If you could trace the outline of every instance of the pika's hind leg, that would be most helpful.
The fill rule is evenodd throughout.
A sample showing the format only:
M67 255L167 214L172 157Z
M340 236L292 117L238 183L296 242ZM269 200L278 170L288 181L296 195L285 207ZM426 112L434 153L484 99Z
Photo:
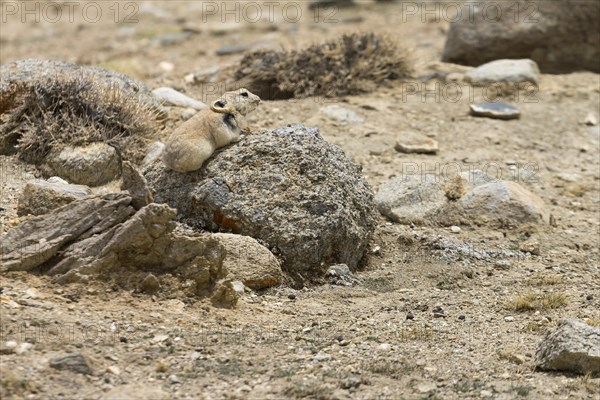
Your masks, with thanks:
M204 140L192 141L194 142L174 140L174 142L168 143L163 154L163 160L166 166L169 168L179 172L190 172L199 169L212 154L214 150L210 143Z

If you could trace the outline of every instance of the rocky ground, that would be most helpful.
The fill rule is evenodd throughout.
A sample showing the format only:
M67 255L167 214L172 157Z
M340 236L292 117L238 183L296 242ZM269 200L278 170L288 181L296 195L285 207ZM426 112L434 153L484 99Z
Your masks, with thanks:
M46 277L17 271L1 275L1 315L0 394L3 398L30 399L241 398L389 399L406 398L472 399L559 398L596 399L600 396L600 380L595 376L535 371L535 351L545 335L563 317L577 318L597 326L600 320L599 220L600 204L599 129L587 116L598 112L600 79L596 73L580 72L562 75L542 75L538 92L511 99L521 112L521 119L506 121L468 116L469 102L484 98L483 91L462 83L460 100L448 94L444 81L415 82L419 91L412 95L406 83L397 83L367 95L264 102L250 119L253 130L270 129L295 122L319 126L322 136L363 166L364 175L375 190L392 177L408 173L443 173L451 167L465 173L478 168L518 183L543 199L553 223L510 228L485 226L433 227L394 224L379 215L364 269L355 273L353 286L323 285L296 290L286 286L244 295L233 310L215 308L206 300L181 298L167 291L151 295L125 291L109 283L96 281L59 286ZM375 30L385 32L412 50L416 78L441 73L463 73L465 68L439 62L449 24L442 18L403 18L398 5L366 3L325 16L312 14L304 6L297 22L284 22L281 8L274 7L273 22L223 21L219 13L203 21L201 2L142 2L105 5L103 17L94 23L84 21L77 7L72 24L65 18L58 24L10 19L1 27L2 64L24 58L58 59L119 70L145 82L152 88L169 86L205 102L222 93L220 85L194 85L184 78L192 73L239 62L240 53L218 55L259 45L275 48L299 48L346 32ZM7 156L0 156L2 233L16 224L16 195L35 174L35 169ZM401 133L420 133L440 143L436 155L404 154L394 148ZM337 121L320 110L333 104L354 111L360 120ZM166 128L156 132L156 139L165 138L181 116L182 108L171 108ZM67 353L80 353L84 358L59 359Z

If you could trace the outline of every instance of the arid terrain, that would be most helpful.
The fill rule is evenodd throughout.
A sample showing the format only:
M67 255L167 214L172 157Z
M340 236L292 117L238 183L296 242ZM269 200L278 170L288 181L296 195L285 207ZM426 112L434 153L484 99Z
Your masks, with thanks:
M409 51L415 70L412 84L397 82L366 95L337 98L316 97L263 102L249 120L253 130L270 129L295 122L318 127L326 140L339 146L362 170L375 192L381 184L404 173L443 174L451 169L466 172L478 169L518 183L542 198L552 216L552 223L502 229L485 226L462 226L457 234L448 227L401 225L379 216L364 268L353 273L358 282L351 286L325 285L294 289L286 286L245 293L234 310L214 308L207 299L181 298L167 290L151 295L130 292L96 281L59 286L46 277L16 271L0 275L0 340L33 344L0 355L0 397L4 399L98 399L102 398L165 399L600 399L600 377L535 370L535 352L542 338L563 317L579 318L597 327L600 322L600 132L598 124L585 124L586 116L600 109L600 75L589 72L555 75L543 74L538 91L510 99L521 112L521 119L507 121L469 116L469 103L484 98L482 89L463 84L448 87L446 81L418 79L436 72L462 72L467 68L439 62L450 22L434 14L406 16L400 4L363 2L330 15L317 15L303 2L259 8L263 18L255 19L247 2L235 3L239 9L227 15L222 2L106 2L96 22L78 2L70 22L67 7L56 23L43 13L45 2L3 2L0 41L0 63L29 58L54 59L110 68L141 80L151 88L169 86L207 103L226 89L217 83L189 84L188 74L238 63L243 53L219 55L225 46L264 46L274 49L297 49L353 31L386 33ZM12 156L0 156L0 219L2 234L17 223L16 200L19 191L37 172ZM440 142L437 155L403 154L394 149L399 133L418 132ZM80 352L91 359L92 375L50 368L48 359L69 352ZM324 117L318 110L327 105L338 104L365 118L363 123L343 126ZM38 23L20 9L8 16L6 5L42 4ZM154 138L163 140L180 121L181 108L172 107L166 125ZM520 311L518 302L537 297L528 311Z

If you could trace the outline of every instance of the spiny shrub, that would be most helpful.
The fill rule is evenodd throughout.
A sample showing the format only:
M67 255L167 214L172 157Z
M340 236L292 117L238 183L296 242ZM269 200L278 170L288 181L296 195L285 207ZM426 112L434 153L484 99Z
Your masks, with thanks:
M345 34L337 39L296 51L259 50L248 54L243 58L235 74L236 79L243 82L249 90L266 99L299 98L311 96L322 96L329 97L358 94L370 92L388 81L409 78L414 70L408 60L408 52L398 46L389 36L371 33L357 34Z
M51 150L59 150L66 146L81 146L96 142L105 142L117 147L124 158L138 161L141 157L146 143L143 138L155 128L155 112L137 99L126 94L117 87L109 87L95 83L92 75L79 75L72 77L58 78L36 81L28 84L16 83L6 92L6 103L9 115L0 126L0 141L6 151L7 145L14 147L21 159L33 163L40 162ZM18 104L14 104L18 93Z

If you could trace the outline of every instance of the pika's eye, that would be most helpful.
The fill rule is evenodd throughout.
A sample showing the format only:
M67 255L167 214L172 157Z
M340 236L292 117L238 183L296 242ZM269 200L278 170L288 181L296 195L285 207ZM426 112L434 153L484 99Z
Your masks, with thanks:
M246 97L248 97L248 93L246 92L241 92L241 96Z

